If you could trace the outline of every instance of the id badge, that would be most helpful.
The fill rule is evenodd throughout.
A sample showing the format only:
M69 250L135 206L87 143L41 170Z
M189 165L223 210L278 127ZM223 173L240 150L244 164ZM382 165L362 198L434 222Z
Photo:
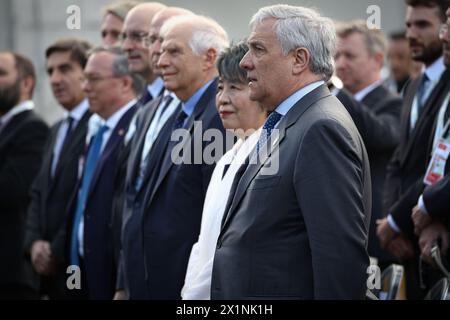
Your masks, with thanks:
M433 153L433 155L429 165L423 182L427 185L432 185L436 183L444 177L446 163L450 153L450 140L448 135L446 139L440 139Z

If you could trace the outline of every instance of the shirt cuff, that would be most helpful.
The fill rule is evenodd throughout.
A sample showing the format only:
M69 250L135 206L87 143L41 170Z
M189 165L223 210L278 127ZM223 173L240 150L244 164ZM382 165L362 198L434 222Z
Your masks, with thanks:
M396 223L391 214L390 213L387 217L387 220L389 225L396 233L400 233L401 231L401 230Z
M417 204L419 208L423 214L427 215L429 214L427 210L423 199L423 195L422 194L419 198L418 203L419 204Z

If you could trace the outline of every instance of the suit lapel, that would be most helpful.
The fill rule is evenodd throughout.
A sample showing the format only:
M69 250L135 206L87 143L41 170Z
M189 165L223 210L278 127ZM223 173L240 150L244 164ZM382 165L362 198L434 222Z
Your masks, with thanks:
M225 211L226 216L223 220L222 230L226 227L236 210L241 200L245 194L250 184L275 150L280 147L285 138L286 131L290 126L294 125L303 114L308 109L317 101L322 98L329 96L330 93L324 84L311 92L298 101L284 117L280 121L278 128L279 136L267 140L270 144L266 150L268 150L267 154L262 156L261 160L256 164L249 164L237 186L235 194L231 203L230 209Z
M413 148L414 144L416 135L419 134L419 128L429 121L429 117L432 116L434 110L440 106L437 106L439 99L442 95L442 92L448 84L449 77L450 73L446 70L441 77L440 81L436 85L436 86L430 94L429 98L427 100L422 113L419 117L415 126L408 139L406 146L405 152L403 153L403 157L401 161L403 163L405 162ZM408 120L407 120L409 124L411 110L410 109ZM409 130L409 125L408 126L408 132ZM413 97L414 100L415 93Z
M74 161L72 152L71 152L73 148L77 146L84 141L86 133L87 123L89 119L92 114L90 111L86 111L75 128L71 136L69 136L69 141L65 142L60 152L60 157L57 164L54 177L52 180L54 182L60 176L60 172L64 166L65 161ZM50 178L50 171L49 176Z
M145 142L146 135L154 116L159 105L161 101L161 96L157 100L153 100L155 104L151 109L149 104L149 110L147 114L142 116L146 117L144 119L142 128L139 128L139 131L134 134L138 135L133 138L137 142L133 143L132 149L131 147L132 153L130 154L129 169L129 180L134 182L139 171L141 161L141 157L143 149ZM146 108L142 109L143 111L147 110Z
M214 97L216 92L217 86L217 79L215 79L209 86L202 96L197 104L194 109L193 115L188 118L187 129L189 131L190 135L189 139L185 139L183 142L183 147L189 142L190 144L193 130L198 130L202 133L199 127L194 128L194 122L200 118L207 108L210 108L212 103L215 103ZM172 142L169 137L169 146L166 150L165 154L161 168L161 173L158 177L154 188L151 189L150 194L149 201L147 201L147 206L150 205L152 199L157 190L174 163L171 158L172 149L176 143ZM199 134L196 131L195 134Z
M13 139L16 134L17 131L21 129L19 124L24 121L26 117L30 114L31 110L28 111L25 111L20 113L16 115L11 119L9 121L5 126L0 133L0 152L1 154L3 148L7 145L11 139Z
M93 175L92 180L90 184L89 189L88 199L92 194L95 189L95 186L99 179L104 166L106 162L110 159L111 155L118 147L123 139L125 135L130 121L137 108L136 104L130 108L121 118L114 129L101 155L98 163L95 168L95 171Z

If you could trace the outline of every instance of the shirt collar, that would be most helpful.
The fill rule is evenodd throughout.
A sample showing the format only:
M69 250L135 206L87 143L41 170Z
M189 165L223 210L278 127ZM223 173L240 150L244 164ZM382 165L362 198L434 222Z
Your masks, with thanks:
M287 114L287 113L295 104L297 102L301 99L306 95L315 89L324 84L324 81L320 81L314 82L302 88L294 93L282 102L275 110L277 112L283 116Z
M164 85L164 83L161 77L158 77L149 85L147 87L148 92L150 93L153 98L157 98L163 89Z
M209 81L205 84L192 95L187 101L183 103L182 107L184 112L189 116L187 117L191 116L194 111L195 107L204 93L212 82L214 81L214 79Z
M136 99L133 99L117 111L105 121L99 115L94 113L89 119L88 124L88 132L86 136L86 141L87 143L91 140L89 139L94 136L102 125L107 125L109 129L114 129L120 120L124 113L128 111L137 101Z
M89 100L85 99L73 109L69 112L66 112L64 116L64 118L66 118L70 117L76 121L80 121L83 116L88 109L89 107L88 101Z
M23 112L34 109L34 102L30 100L27 100L15 106L0 118L0 123L5 124L15 116Z
M112 115L103 123L107 125L109 129L114 129L124 114L133 106L137 103L137 99L134 99L130 101L129 102L119 109Z
M424 72L431 81L432 82L438 82L441 76L445 70L445 66L442 55L439 59L438 59L432 64L426 68Z
M366 87L353 95L353 96L355 100L360 102L361 101L371 92L382 83L382 80L379 80L375 82Z

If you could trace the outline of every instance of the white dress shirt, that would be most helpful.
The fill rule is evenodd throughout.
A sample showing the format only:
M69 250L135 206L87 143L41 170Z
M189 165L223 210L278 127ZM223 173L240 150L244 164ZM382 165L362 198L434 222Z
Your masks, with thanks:
M58 130L55 144L53 150L52 162L51 171L51 176L53 176L55 172L56 168L64 142L68 133L68 124L67 120L69 117L73 119L71 130L72 131L74 130L85 113L88 110L89 106L87 99L85 99L78 105L74 109L69 112L65 112L64 116L63 121Z
M211 278L214 254L224 212L235 176L237 172L249 154L255 147L260 135L261 129L255 132L244 141L241 139L220 159L216 166L211 178L206 195L202 216L201 228L198 242L194 244L191 253L186 274L184 286L181 293L183 299L188 300L210 300ZM224 169L229 163L229 167L224 176L223 175Z

